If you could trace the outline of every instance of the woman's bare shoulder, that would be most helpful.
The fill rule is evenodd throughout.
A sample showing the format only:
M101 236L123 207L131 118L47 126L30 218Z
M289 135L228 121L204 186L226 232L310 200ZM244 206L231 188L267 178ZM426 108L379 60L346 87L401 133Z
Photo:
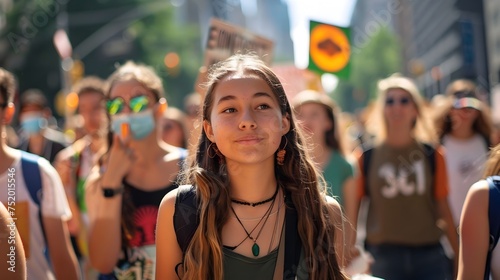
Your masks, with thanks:
M176 199L177 197L178 190L177 188L168 192L163 198L160 204L160 210L158 211L167 211L173 213L175 208Z
M468 203L476 203L480 204L485 203L487 204L487 202L489 195L489 185L487 181L485 180L480 180L472 185L469 190L467 196L467 200L471 201Z
M334 198L332 196L326 195L326 202L328 206L334 209L342 210L339 202Z
M336 217L341 217L342 215L342 209L339 202L334 198L330 196L326 195L326 204L330 211L335 214Z

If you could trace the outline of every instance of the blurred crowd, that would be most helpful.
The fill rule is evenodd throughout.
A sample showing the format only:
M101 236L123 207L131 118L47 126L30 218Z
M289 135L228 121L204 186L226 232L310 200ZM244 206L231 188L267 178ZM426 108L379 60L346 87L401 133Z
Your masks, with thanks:
M46 94L37 89L30 89L20 93L14 108L8 106L14 95L8 71L0 69L0 82L3 135L7 147L0 154L0 183L12 167L24 182L17 181L16 216L20 224L21 215L29 215L30 224L18 229L27 259L27 279L153 279L155 254L149 247L154 247L157 208L164 195L177 186L176 180L182 171L183 162L193 156L192 148L199 139L204 93L193 92L185 96L183 108L171 107L165 99L160 79L149 66L129 62L119 67L107 80L91 76L83 78L71 89L79 97L76 111L63 124L54 117ZM343 111L329 95L318 90L305 89L290 100L296 120L307 137L308 152L323 175L327 194L337 199L342 207L347 225L344 229L346 251L343 265L350 274L368 274L385 279L452 279L468 273L461 250L467 240L460 240L461 222L469 188L477 182L497 173L487 173L488 165L499 165L488 161L491 149L500 143L500 124L493 123L488 102L480 95L474 82L463 79L452 81L444 92L429 100L424 99L412 79L396 73L378 82L378 98L356 114ZM29 185L22 194L19 187L37 176L44 186L40 200L29 198L31 191ZM38 155L46 160L37 174L24 165L30 156L26 153ZM500 279L500 256L498 246L492 257L491 272L495 279ZM125 278L136 267L141 267L143 278ZM20 205L23 199L30 200L30 209L22 214ZM2 194L0 199L7 207L9 198ZM95 190L97 181L104 190ZM123 199L115 199L123 191ZM134 161L128 160L130 152Z

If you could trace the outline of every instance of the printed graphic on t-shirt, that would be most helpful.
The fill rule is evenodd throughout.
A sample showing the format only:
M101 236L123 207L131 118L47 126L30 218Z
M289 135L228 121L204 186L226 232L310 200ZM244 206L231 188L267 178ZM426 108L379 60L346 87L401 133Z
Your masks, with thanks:
M456 164L457 168L456 173L457 171L461 178L461 180L465 180L469 178L469 177L473 177L475 179L471 179L475 181L480 180L480 176L478 179L478 174L481 174L484 168L484 162L485 162L487 158L486 154L479 156L474 157L476 158L468 158L464 157L464 158L458 160Z
M155 279L154 278L154 259L156 255L155 252L155 246L153 245L136 248L127 248L126 253L128 257L126 261L118 265L114 272L117 279L151 280Z
M411 166L400 166L402 165L395 166L392 162L387 162L381 165L378 170L378 175L385 180L385 184L382 186L381 191L382 196L386 198L394 198L399 195L410 196L415 194L420 195L425 194L425 179L424 164L423 160L412 161ZM411 181L413 176L415 181Z
M137 207L137 209L134 212L134 223L136 227L134 236L130 243L132 247L137 247L147 245L151 245L155 244L155 233L158 210L158 207L148 205Z

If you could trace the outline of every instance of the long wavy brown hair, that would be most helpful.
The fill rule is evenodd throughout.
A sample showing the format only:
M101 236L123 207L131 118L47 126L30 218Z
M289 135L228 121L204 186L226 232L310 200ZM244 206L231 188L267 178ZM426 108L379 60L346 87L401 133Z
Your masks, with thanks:
M498 144L490 150L489 158L488 159L485 165L484 179L485 178L489 176L500 175L500 144Z
M292 104L294 108L295 112L304 104L317 104L321 105L324 109L326 113L328 118L332 124L332 127L324 133L326 145L331 149L337 151L344 156L346 155L345 146L342 136L340 124L339 120L340 116L340 109L334 100L329 97L326 93L321 93L317 91L311 90L304 90L294 97Z
M434 119L439 139L442 140L444 136L452 132L453 125L450 113L453 109L453 103L457 97L470 97L477 98L478 96L475 85L472 81L460 79L451 83L446 90L446 98L439 104L435 108ZM491 135L493 130L493 125L491 119L491 114L488 106L484 103L480 102L479 114L473 124L472 129L483 137L489 145Z
M444 136L452 132L453 124L450 114L451 110L453 110L453 100L450 99L445 101L437 108L435 108L435 122L438 134L440 140L442 140ZM493 129L493 124L492 124L489 110L485 104L481 103L478 115L472 126L472 130L479 134L486 140L489 142Z
M210 122L210 114L213 106L215 90L219 82L226 77L235 73L250 73L259 77L267 83L277 97L282 114L290 116L290 131L284 135L287 139L285 164L281 166L275 163L275 172L278 183L289 193L298 214L298 226L297 230L303 244L304 258L307 262L307 267L310 279L346 279L339 266L334 245L335 226L333 222L334 218L330 208L326 204L324 188L320 187L321 177L304 149L304 142L302 134L295 124L294 117L282 85L276 75L259 59L255 56L247 54L237 54L224 61L219 63L211 69L206 95L203 104L202 119ZM228 218L230 203L229 191L230 185L225 164L215 156L206 133L202 131L197 146L195 158L189 165L183 179L183 183L196 185L196 194L199 202L200 218L200 223L185 253L182 279L224 279L221 231Z
M427 143L434 144L438 142L435 130L429 117L429 109L425 105L425 101L413 80L398 73L395 73L390 76L378 82L378 93L377 98L369 115L366 125L367 131L373 135L375 135L375 143L380 143L385 141L387 137L388 129L387 123L385 119L383 111L385 106L385 102L387 94L391 89L400 89L409 93L412 101L417 111L417 116L413 124L412 131L412 135L416 140Z

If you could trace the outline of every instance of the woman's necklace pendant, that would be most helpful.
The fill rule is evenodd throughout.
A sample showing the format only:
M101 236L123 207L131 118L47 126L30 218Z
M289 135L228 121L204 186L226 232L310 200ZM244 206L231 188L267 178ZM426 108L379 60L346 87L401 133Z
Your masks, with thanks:
M258 256L260 252L260 248L257 243L253 243L255 244L252 247L252 252L255 257L257 257Z

